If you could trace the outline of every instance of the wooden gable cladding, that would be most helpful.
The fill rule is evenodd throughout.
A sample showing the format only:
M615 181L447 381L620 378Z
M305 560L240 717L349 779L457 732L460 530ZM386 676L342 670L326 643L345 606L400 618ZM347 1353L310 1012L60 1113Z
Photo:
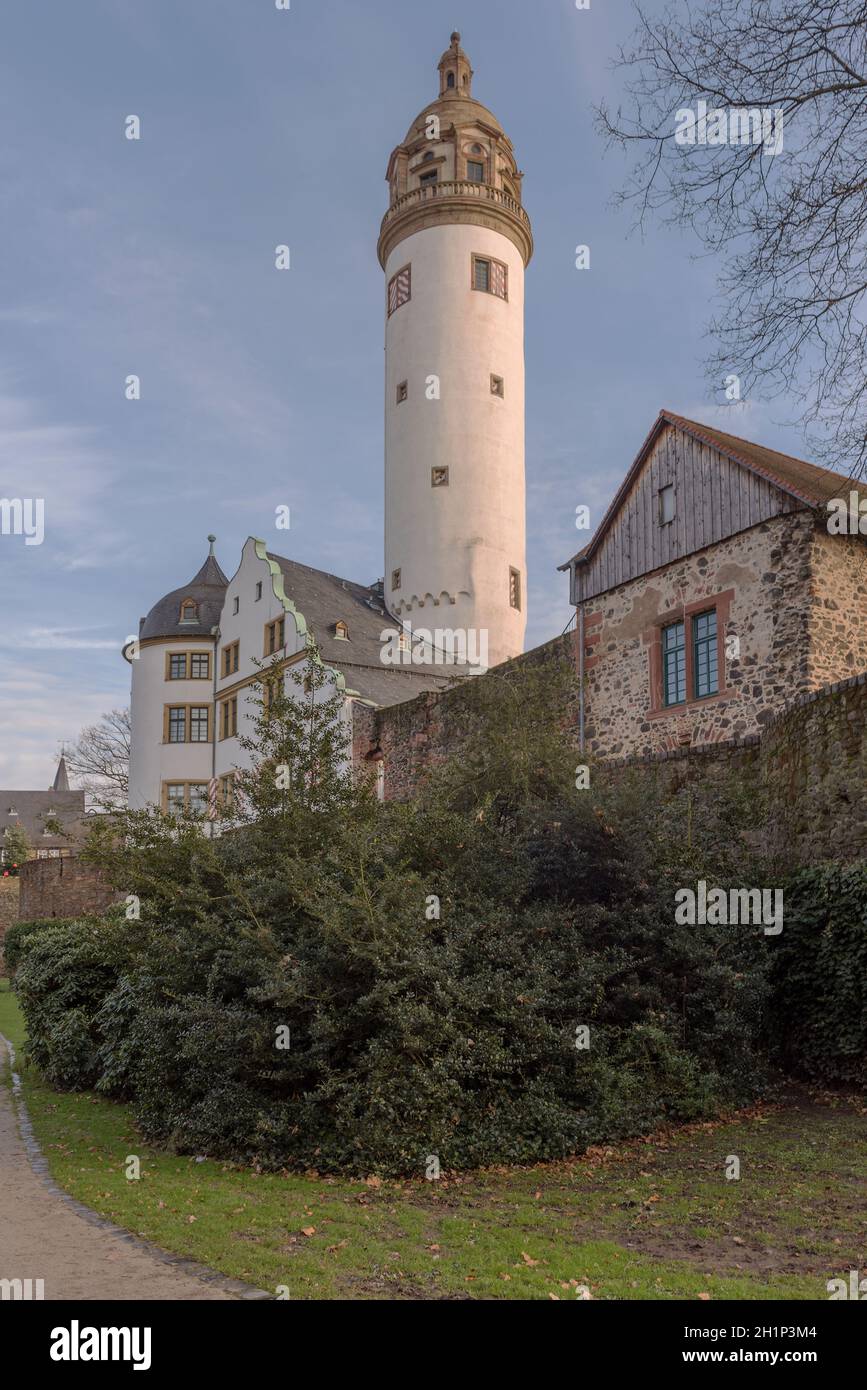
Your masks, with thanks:
M661 431L598 546L586 564L578 563L578 598L589 599L780 514L801 509L805 504L728 458L717 449L668 423ZM659 523L659 491L673 484L675 491L675 515L670 524Z

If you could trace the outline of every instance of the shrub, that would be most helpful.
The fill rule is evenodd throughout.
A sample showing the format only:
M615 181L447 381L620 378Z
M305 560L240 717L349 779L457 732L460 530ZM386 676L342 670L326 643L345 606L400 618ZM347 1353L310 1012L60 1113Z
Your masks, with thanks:
M34 933L26 944L15 978L15 986L27 1023L27 1055L57 1089L80 1089L94 1086L102 1075L98 1052L100 1034L94 1020L105 998L117 983L120 966L130 958L123 924L115 920L94 918L53 924L53 930Z
M62 925L68 924L72 919L49 918L26 921L16 921L7 928L3 943L5 964L10 976L14 975L24 952L36 933Z
M785 1069L821 1083L867 1085L867 862L849 866L828 865L811 868L796 874L786 891L784 932L780 936L773 970L774 1002L769 1039Z
M305 696L300 715L272 698L256 767L239 780L241 812L232 833L210 838L196 820L136 814L115 818L92 851L115 886L141 900L141 921L81 922L35 938L15 981L27 1020L31 1056L53 1083L130 1097L145 1136L182 1150L330 1172L420 1174L433 1154L445 1170L500 1162L525 1163L566 1156L591 1143L642 1132L666 1120L690 1120L754 1098L764 1082L754 1043L763 1022L767 941L756 931L676 925L673 890L687 871L721 872L714 845L676 827L660 855L663 830L653 796L604 797L575 791L574 754L542 707L546 688L565 688L532 666L505 676L502 701L495 685L477 688L488 716L460 754L430 777L422 803L378 806L369 789L332 774L340 751L321 725L329 709ZM273 769L291 767L293 787L277 787ZM590 1048L576 1048L576 1029L590 1027ZM290 1030L289 1049L276 1046L279 1029Z

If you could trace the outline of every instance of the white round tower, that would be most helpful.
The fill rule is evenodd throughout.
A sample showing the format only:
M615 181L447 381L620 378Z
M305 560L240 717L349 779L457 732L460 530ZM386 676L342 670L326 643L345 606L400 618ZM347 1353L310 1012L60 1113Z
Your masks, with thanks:
M489 666L522 652L526 619L524 425L524 271L533 249L530 221L521 204L521 180L511 143L494 115L471 96L472 69L456 32L439 64L440 96L421 113L389 160L390 206L382 223L378 251L386 278L385 545L385 600L392 614L414 628L462 630L468 632L468 649L486 647Z
M214 537L209 535L210 551L203 565L189 583L163 597L140 622L138 638L127 643L123 653L131 667L131 732L128 804L133 810L156 806L168 811L201 810L207 803L208 785L214 774L214 693L216 682L216 637L228 581L214 556Z

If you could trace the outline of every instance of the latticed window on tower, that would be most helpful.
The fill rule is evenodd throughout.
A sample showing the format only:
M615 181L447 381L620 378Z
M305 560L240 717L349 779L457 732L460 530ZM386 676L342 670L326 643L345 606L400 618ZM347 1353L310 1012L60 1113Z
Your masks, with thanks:
M504 300L508 300L508 267L503 263L495 260L474 255L472 265L472 287L476 290L493 294Z
M395 274L390 281L388 288L388 313L389 317L398 309L411 300L411 266L407 265Z
M520 572L514 568L510 568L509 573L509 592L510 606L515 609L521 610L521 579Z

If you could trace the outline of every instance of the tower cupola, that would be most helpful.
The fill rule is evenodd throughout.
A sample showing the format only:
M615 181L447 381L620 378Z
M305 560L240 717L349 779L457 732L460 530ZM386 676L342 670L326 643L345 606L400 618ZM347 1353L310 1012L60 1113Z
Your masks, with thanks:
M440 83L440 97L471 96L473 72L468 56L460 46L461 34L456 31L451 34L451 46L443 55L439 63Z

